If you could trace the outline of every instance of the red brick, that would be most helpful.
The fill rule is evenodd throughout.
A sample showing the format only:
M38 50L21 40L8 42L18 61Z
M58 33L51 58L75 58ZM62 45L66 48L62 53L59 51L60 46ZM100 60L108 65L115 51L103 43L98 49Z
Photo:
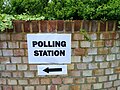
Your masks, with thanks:
M82 34L78 33L74 34L73 35L73 40L84 40L84 36Z
M68 32L72 32L72 26L73 22L71 21L67 21L63 22L65 23L65 31Z
M5 31L9 33L15 32L14 31L14 29L6 29Z
M54 20L50 20L49 22L48 20L48 28L49 32L56 32L56 24L57 26L56 22L58 21Z
M40 84L40 82L39 78L32 78L34 79L29 79L30 85L36 85Z
M71 90L80 90L80 85L73 85L69 88L71 88Z
M52 78L52 84L61 84L62 83L62 79L60 78Z
M20 42L20 48L26 49L27 47L27 42Z
M91 31L95 32L98 31L98 21L94 20L90 21L92 22Z
M102 21L100 23L100 31L106 31L106 22Z
M24 32L30 32L30 21L24 21L23 25L24 23Z
M113 39L118 39L119 37L118 33L114 32L112 33L110 33L110 38Z
M7 48L7 42L0 42L0 48Z
M47 32L47 20L42 20L44 21L40 21L40 26L41 32Z
M22 25L24 21L20 20L14 20L13 23L13 27L16 32L22 32Z
M109 20L108 23L108 31L113 31L114 22L111 20Z
M81 56L81 55L85 55L86 51L86 50L81 48L77 48L75 49L74 50L74 55Z
M35 20L33 20L32 22L31 20L32 28L32 32L39 32L39 23L38 25L39 22Z
M81 27L81 20L74 20L74 31L80 31Z
M85 31L89 31L89 25L90 21L88 20L83 20L83 25L82 29L87 30Z
M23 36L22 38L22 34L11 34L11 39L14 40L22 40Z
M42 78L41 80L41 84L50 84L50 78Z
M106 33L101 33L100 35L100 39L110 39L110 33L108 32L104 32Z
M14 50L14 56L24 56L24 50L22 49L17 49L19 50Z
M57 31L60 32L58 31L63 32L64 30L64 21L62 20L57 20Z

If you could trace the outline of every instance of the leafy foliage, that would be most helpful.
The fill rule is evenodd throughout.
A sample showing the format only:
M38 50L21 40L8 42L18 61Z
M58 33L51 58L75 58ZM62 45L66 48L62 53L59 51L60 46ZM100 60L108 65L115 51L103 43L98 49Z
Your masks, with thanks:
M13 28L12 24L12 20L15 18L11 15L1 14L0 17L0 30L3 31L6 29L12 29Z
M120 19L120 1L118 0L52 0L52 2L48 3L48 6L44 8L45 12L43 16L47 17L48 20L51 16L54 19L97 19L102 20L100 19L104 20L109 19L107 20L112 19Z
M6 29L12 29L13 28L12 21L15 20L44 20L45 17L37 15L12 15L4 14L0 14L0 31L4 31Z
M43 19L52 20L56 19L67 20L85 19L90 20L92 19L97 20L120 20L120 0L0 0L0 30L2 30L2 31L7 28L12 28L12 20L45 20Z
M70 19L95 19L99 20L104 19L104 20L109 19L120 19L120 0L0 0L0 12L3 13L16 15L21 14L25 14L23 13L30 15L38 15L46 17L44 18L47 19L65 19L63 20Z
M2 12L1 10L2 13L11 14L24 14L22 13L33 14L31 15L35 14L38 14L43 12L43 10L46 6L48 2L48 0L3 0L4 3L1 4L3 4L2 7Z

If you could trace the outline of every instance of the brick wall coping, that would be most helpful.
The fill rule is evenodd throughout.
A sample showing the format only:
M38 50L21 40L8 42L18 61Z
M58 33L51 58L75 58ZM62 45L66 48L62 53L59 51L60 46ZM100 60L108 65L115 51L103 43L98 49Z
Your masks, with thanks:
M37 32L46 33L59 33L57 32L63 33L61 32L65 33L66 32L71 33L78 32L82 29L87 31L88 32L102 32L113 31L117 31L118 29L118 22L115 20L104 21L96 20L34 20L30 21L21 20L17 20L13 21L13 23L14 29L10 30L3 31L6 32L22 32L39 33Z

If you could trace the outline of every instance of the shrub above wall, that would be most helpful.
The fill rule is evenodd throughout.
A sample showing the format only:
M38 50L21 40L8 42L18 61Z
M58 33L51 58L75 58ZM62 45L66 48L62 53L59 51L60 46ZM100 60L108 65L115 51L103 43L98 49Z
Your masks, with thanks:
M1 0L0 3L0 13L4 14L17 15L23 14L32 15L37 15L44 16L46 20L51 20L55 19L59 20L84 20L82 19L89 20L120 20L120 0L44 0L30 0L32 1L26 0L9 0L9 2L5 0Z

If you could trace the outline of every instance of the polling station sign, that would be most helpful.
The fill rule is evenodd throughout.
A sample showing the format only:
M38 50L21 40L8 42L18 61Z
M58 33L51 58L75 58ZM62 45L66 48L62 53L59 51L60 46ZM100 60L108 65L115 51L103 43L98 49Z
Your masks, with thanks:
M27 34L27 38L28 52L28 59L29 63L71 63L71 34Z

